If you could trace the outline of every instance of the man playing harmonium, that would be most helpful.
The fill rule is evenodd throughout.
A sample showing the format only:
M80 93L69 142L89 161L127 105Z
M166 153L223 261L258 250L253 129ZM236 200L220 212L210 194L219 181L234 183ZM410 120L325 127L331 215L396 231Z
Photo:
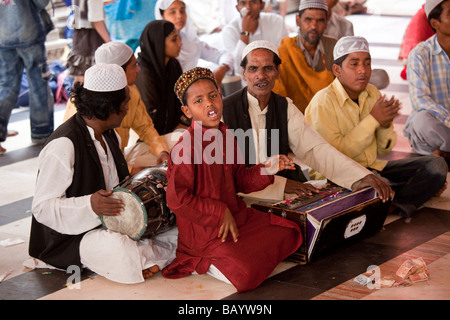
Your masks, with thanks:
M309 125L305 121L303 115L293 103L291 99L280 96L272 92L276 80L279 76L279 66L281 62L278 55L276 46L267 41L254 41L245 48L242 57L243 78L247 81L248 86L224 99L224 105L223 118L228 127L235 130L235 134L246 159L246 164L251 165L263 162L272 154L288 154L291 150L294 155L307 165L322 173L326 178L341 186L351 190L355 190L370 186L374 188L382 200L386 201L393 196L393 191L388 185L365 168L338 151L327 142ZM277 175L273 184L262 191L246 195L250 197L269 200L283 200L285 193L302 195L316 193L320 190L308 183L302 173L297 170L297 175L286 178ZM243 131L248 133L249 143L245 143L237 133ZM278 140L273 143L270 138L279 131ZM276 146L278 150L266 150L272 146Z

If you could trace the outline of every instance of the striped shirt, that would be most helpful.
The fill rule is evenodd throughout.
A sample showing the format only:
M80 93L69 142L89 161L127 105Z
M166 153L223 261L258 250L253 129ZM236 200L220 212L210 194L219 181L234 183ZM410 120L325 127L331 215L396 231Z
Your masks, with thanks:
M450 61L449 57L439 44L436 34L427 40L419 44L413 49L409 55L407 68L410 94L413 109L408 119L404 129L404 133L408 138L410 137L409 124L417 112L422 111L427 111L450 128Z

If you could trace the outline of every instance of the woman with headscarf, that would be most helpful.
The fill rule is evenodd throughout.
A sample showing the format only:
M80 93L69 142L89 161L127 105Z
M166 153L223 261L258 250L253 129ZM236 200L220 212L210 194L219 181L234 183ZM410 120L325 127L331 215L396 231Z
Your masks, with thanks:
M148 112L152 119L156 129L160 135L164 135L173 131L180 125L180 121L182 114L181 105L174 92L174 85L178 78L183 73L179 63L176 59L180 52L181 46L181 41L178 32L175 27L171 22L163 20L155 20L147 24L142 33L139 41L140 47L140 51L138 55L138 64L141 69L138 75L136 83Z
M223 79L227 73L233 73L234 58L231 53L224 50L220 50L207 44L207 43L199 39L196 29L192 23L188 18L188 14L186 4L181 0L158 0L155 6L155 17L157 20L162 19L172 22L179 33L183 43L180 54L177 59L182 67L183 72L187 71L195 67L199 66L199 60L201 59L207 62L213 71L220 88Z

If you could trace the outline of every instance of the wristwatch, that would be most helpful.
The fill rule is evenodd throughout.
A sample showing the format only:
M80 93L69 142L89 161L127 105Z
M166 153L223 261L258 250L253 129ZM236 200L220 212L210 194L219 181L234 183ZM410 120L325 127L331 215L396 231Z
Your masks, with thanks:
M240 31L240 34L246 36L250 36L250 32L246 31L242 31L241 33Z

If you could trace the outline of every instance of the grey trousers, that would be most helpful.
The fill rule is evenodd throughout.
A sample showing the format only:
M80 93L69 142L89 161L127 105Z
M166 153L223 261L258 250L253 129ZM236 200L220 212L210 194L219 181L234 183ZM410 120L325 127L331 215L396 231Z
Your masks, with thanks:
M420 111L415 116L410 123L409 132L410 130L410 142L413 149L417 152L421 154L427 155L431 154L438 149L446 152L450 152L450 128L436 118L428 112L424 111Z

